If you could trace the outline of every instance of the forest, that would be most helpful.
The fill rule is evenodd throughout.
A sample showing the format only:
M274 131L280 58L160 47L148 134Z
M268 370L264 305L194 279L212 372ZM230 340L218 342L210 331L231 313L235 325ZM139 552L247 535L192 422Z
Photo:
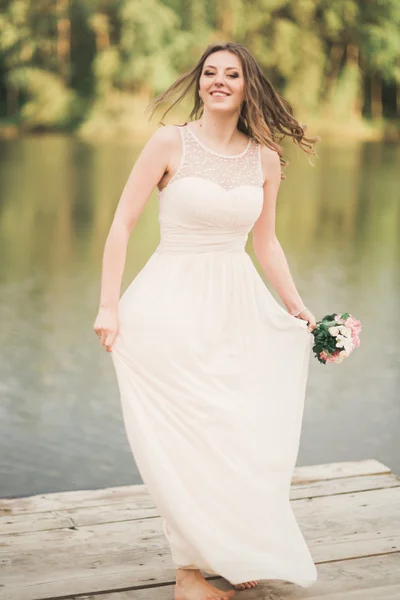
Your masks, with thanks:
M234 41L242 43L253 53L266 75L281 94L288 99L302 119L317 119L322 123L370 123L383 130L386 126L399 131L400 115L400 2L396 0L0 0L0 130L37 131L76 131L88 136L109 135L140 131L145 107L152 98L194 65L207 45L216 41Z

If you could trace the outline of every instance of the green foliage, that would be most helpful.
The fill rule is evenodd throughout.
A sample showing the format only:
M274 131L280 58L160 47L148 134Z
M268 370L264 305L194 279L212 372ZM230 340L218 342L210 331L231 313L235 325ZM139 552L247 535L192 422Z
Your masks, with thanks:
M87 0L0 0L2 10L0 14L0 117L17 118L27 127L66 127L86 118L88 125L85 130L94 131L97 124L102 132L121 129L121 118L131 123L132 98L140 98L141 105L163 90L178 76L192 67L210 41L235 40L247 46L279 92L289 100L302 120L310 115L356 121L363 115L398 114L393 86L400 86L400 3L396 0L335 0L185 0Z
M99 52L98 52L93 62L93 72L96 83L96 87L95 92L97 97L105 97L114 87L116 76L119 70L120 60L118 49L115 47L111 46Z
M121 26L119 43L120 61L120 69L118 83L123 89L139 90L144 87L148 87L157 93L166 87L178 74L175 70L170 58L170 54L175 38L179 36L179 19L176 13L156 0L146 0L146 10L143 10L143 0L124 0L119 11Z
M41 128L64 128L77 120L81 107L77 95L73 90L66 88L58 76L37 68L22 67L12 71L7 80L14 88L23 92L26 99L20 111L20 119L23 126L30 129Z

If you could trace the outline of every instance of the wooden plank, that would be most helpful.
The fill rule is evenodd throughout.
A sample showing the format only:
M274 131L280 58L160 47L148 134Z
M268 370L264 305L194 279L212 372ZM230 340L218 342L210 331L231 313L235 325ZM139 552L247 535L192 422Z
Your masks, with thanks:
M45 512L55 510L59 510L77 507L95 507L110 504L115 501L134 500L136 506L145 508L149 507L149 497L146 486L142 484L123 486L102 489L63 492L58 492L18 498L10 498L0 499L0 515L14 514L32 514L38 512ZM150 506L154 508L154 502Z
M260 600L319 600L398 600L400 596L400 553L381 557L370 557L318 565L318 579L312 587L306 589L284 582L274 581L262 582L254 589L236 592L235 599ZM132 590L101 595L89 595L72 598L74 600L171 600L173 596L173 584L164 586ZM232 589L229 583L220 578L210 578L211 582L219 588L225 590Z
M73 508L65 510L54 510L29 514L21 513L14 516L6 516L0 519L0 535L48 530L51 529L70 528L113 522L128 521L154 517L159 515L150 496L145 497L143 489L139 495L134 495L121 503L117 494L110 496L109 504L105 504L95 507L86 506ZM307 498L357 492L361 491L394 487L400 487L400 479L392 474L386 475L352 477L292 486L290 496L291 500L295 501Z
M365 491L369 490L396 487L400 487L400 477L393 474L381 474L379 475L367 475L341 478L337 479L330 479L312 482L305 484L300 484L292 485L290 492L290 498L292 501L306 498L322 496L327 496Z
M142 484L95 490L89 490L51 493L19 498L0 499L0 515L31 513L65 509L77 507L93 507L111 503L116 499L120 501L134 498L137 506L141 505L145 508L153 508L154 504L149 505L149 499L146 486ZM391 474L390 468L373 459L367 459L362 461L333 463L329 465L316 465L297 467L294 472L292 483L294 485L341 478L383 474Z
M280 592L277 585L274 589L265 585L259 584L256 590L237 591L234 598L238 600L306 600L304 599L313 600L399 600L400 594L400 585L386 585L373 588L348 591L335 593L326 595L323 592L317 596L311 595L309 591L301 591L295 590ZM78 597L74 596L72 600L172 600L173 596L173 586L164 586L159 588L152 588L145 590L136 590L102 595L80 596ZM222 589L232 589L221 584L216 586Z
M367 594L364 590L354 590L349 592L345 595L341 593L333 594L326 596L321 597L325 600L378 600L376 599L385 600L398 600L400 592L400 586L396 585L397 586L386 586L382 589L381 587L367 590Z
M400 585L375 588L367 590L363 589L344 593L338 593L327 595L312 596L307 592L290 592L290 596L266 589L258 589L257 591L249 590L237 592L234 598L238 600L289 600L306 600L304 598L316 600L399 600L400 594ZM111 594L91 596L84 596L74 597L75 600L172 600L173 596L173 589L168 586L167 589L162 588L155 594L150 590L138 590L127 592L123 595Z
M29 516L32 520L31 527L26 531L25 527L29 527L29 519L25 516L3 518L3 538L12 540L12 534L43 532L59 529L63 537L65 530L75 530L87 527L113 523L127 522L129 527L133 527L135 521L148 519L152 520L159 515L155 510L146 512L143 519L140 512L122 503L114 506L106 506L95 509L85 509L72 511L41 513ZM335 512L339 516L355 504L354 510L358 510L357 503L364 503L363 508L364 512L369 506L374 512L379 505L383 510L394 497L399 498L400 488L397 484L395 488L384 488L375 490L375 494L372 498L369 494L371 490L368 485L368 492L362 492L314 497L310 494L306 493L306 499L298 499L292 502L292 507L298 519L307 519L310 512L314 515L317 511L322 514L326 512ZM379 516L385 520L385 513L384 509ZM399 517L400 509L393 514ZM9 532L4 532L7 527L11 528ZM349 496L348 500L343 496ZM18 522L22 518L22 523Z
M111 522L134 521L140 519L159 517L158 512L155 508L144 509L135 507L127 502L124 503L79 509L75 509L55 511L50 511L43 513L34 513L30 515L19 515L6 517L0 520L0 540L2 535L29 533L54 529L74 528L107 523Z
M342 462L318 465L305 466L295 469L291 484L306 483L317 481L347 477L353 477L363 475L368 475L387 474L391 473L391 469L382 463L373 459L367 459L362 461L350 462Z
M367 589L353 590L349 592L329 594L330 595L321 594L317 596L312 595L307 591L290 591L290 597L287 591L281 593L275 589L257 586L257 591L252 590L236 591L235 600L303 600L307 599L311 600L399 600L400 594L400 585L394 585ZM155 588L147 590L138 590L116 593L97 595L72 597L72 600L172 600L173 596L173 588L169 586L163 587L154 592ZM223 589L222 585L218 585L219 588Z
M174 573L168 546L162 531L160 517L147 519L79 527L75 529L61 529L17 535L2 536L0 540L0 560L4 558L2 583L6 586L3 591L6 595L0 597L9 600L32 600L106 591L131 587L140 587L173 581ZM348 559L397 552L400 546L399 512L400 508L400 487L358 493L298 500L292 506L316 562Z

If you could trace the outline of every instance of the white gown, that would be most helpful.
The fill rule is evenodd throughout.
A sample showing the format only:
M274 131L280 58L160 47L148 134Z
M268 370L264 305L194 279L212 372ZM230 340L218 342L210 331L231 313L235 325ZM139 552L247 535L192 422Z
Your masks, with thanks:
M282 579L308 588L317 578L316 568L289 503L289 491L298 451L312 338L305 321L292 317L271 295L244 249L248 234L261 212L263 199L260 146L251 139L243 153L228 157L207 149L187 126L179 126L183 147L181 166L159 197L160 244L123 294L119 304L120 329L111 353L118 381L127 436L141 476L163 520L163 526L175 567L197 568L223 577L233 584L256 579Z

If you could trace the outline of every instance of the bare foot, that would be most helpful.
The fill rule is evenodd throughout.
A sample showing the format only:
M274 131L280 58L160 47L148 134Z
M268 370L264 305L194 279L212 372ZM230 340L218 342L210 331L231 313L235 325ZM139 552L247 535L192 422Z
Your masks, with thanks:
M258 584L258 580L254 580L246 582L245 582L238 584L233 584L235 589L240 590L249 589L254 587Z
M176 574L177 575L174 593L174 600L230 600L235 593L235 590L225 591L221 590L207 582L199 570L183 569L177 569Z

